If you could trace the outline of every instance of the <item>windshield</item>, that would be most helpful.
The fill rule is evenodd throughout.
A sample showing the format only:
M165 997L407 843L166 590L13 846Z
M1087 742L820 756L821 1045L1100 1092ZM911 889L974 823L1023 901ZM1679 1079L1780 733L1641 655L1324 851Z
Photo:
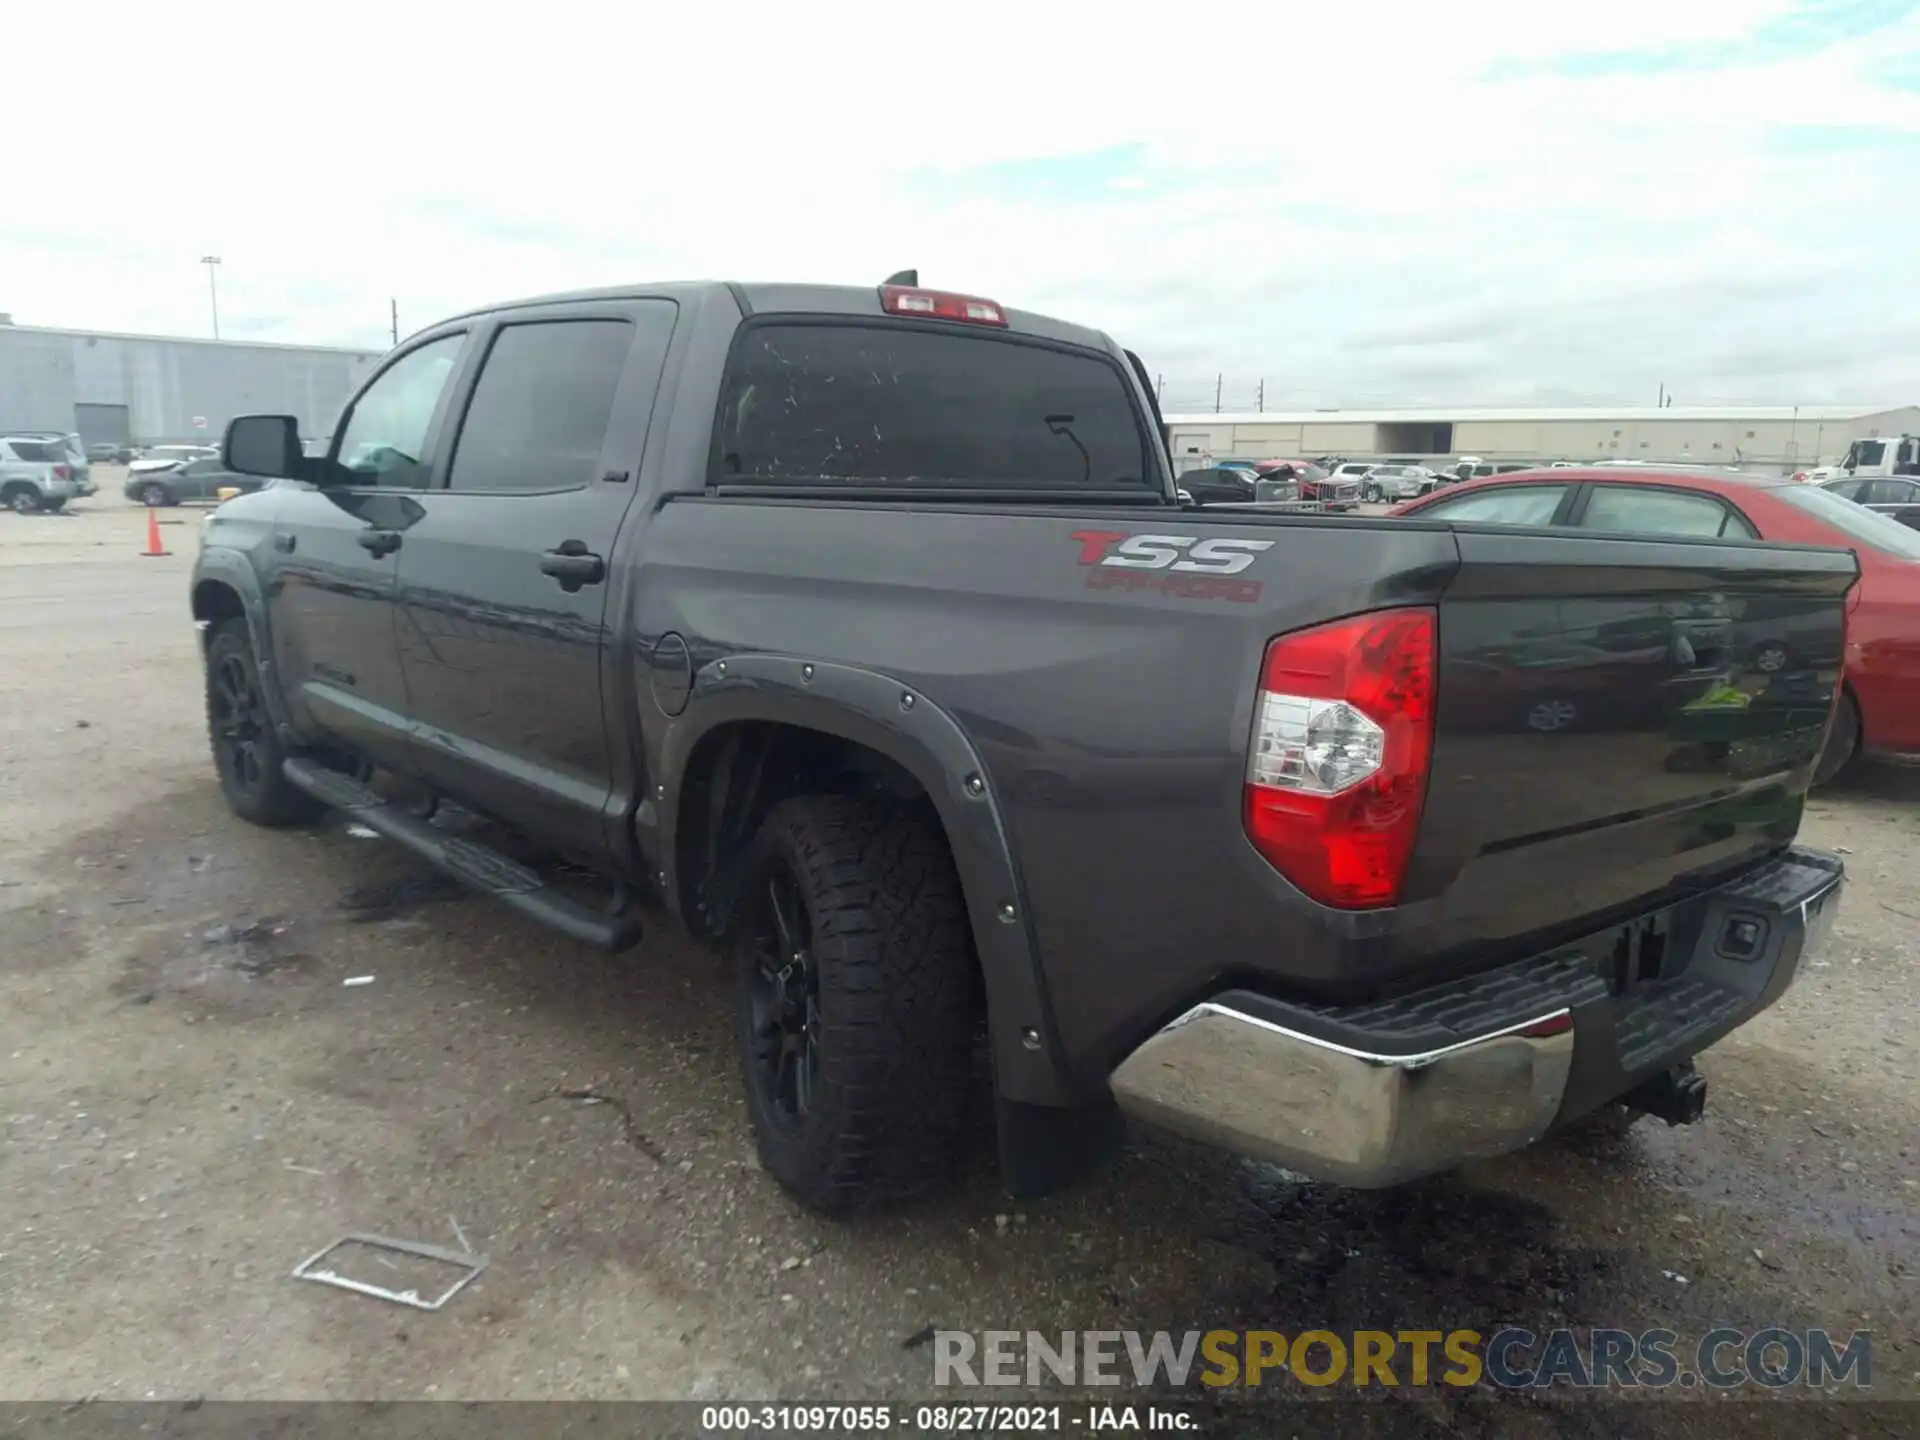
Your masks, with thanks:
M1879 512L1873 511L1822 488L1809 486L1782 486L1772 493L1857 541L1885 554L1908 560L1920 560L1920 533Z
M1136 490L1150 495L1153 478L1130 377L1108 356L992 336L894 326L813 323L756 325L742 334L730 359L713 459L716 483L929 487L1034 491Z
M1847 458L1843 462L1844 468L1872 467L1880 465L1883 461L1886 447L1883 441L1862 440L1854 442L1850 447Z

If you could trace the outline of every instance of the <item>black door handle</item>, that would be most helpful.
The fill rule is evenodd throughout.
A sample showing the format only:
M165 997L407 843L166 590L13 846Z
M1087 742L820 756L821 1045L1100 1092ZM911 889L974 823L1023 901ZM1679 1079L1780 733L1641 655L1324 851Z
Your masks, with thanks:
M402 543L402 537L398 531L379 529L360 531L356 536L357 543L377 558L381 558L399 549Z
M585 585L601 583L605 576L605 566L602 557L588 552L584 542L577 540L563 541L556 549L543 552L541 559L541 568L544 573L557 579L563 590L572 593Z

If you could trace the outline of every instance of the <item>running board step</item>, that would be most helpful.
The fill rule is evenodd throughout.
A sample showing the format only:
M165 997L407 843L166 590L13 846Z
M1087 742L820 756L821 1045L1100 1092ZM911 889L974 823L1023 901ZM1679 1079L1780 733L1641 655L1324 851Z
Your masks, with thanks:
M607 951L622 951L638 943L642 928L638 916L603 913L557 890L531 869L486 846L444 833L407 809L390 803L365 784L310 760L296 757L284 761L283 774L297 788L423 857L457 879L565 935Z

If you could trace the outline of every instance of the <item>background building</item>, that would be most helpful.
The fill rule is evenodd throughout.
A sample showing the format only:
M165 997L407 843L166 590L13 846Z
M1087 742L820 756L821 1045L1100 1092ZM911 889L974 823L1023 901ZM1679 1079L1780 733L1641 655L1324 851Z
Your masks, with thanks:
M76 430L87 442L217 441L231 417L249 412L297 415L304 437L327 436L346 400L379 358L378 352L323 347L191 339L16 326L0 318L0 428Z
M1839 459L1852 438L1920 433L1920 406L1875 409L1863 406L1731 407L1675 407L1635 409L1441 409L1166 415L1176 470L1225 459L1310 458L1324 455L1413 459L1473 455L1492 461L1637 460L1791 469Z

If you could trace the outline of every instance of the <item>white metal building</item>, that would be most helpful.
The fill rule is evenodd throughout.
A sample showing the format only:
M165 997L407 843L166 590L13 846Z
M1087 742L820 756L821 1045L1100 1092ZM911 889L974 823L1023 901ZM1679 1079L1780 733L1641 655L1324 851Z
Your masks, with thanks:
M347 399L379 358L379 352L325 347L208 340L17 326L0 319L0 429L52 429L79 433L87 442L144 443L217 439L233 415L249 413L293 414L299 419L303 436L328 436Z
M1329 455L1410 459L1471 455L1495 461L1638 460L1791 469L1839 459L1852 438L1920 433L1920 406L1875 409L1865 406L1739 407L1673 407L1631 409L1431 409L1166 415L1176 471L1228 459L1307 458Z

